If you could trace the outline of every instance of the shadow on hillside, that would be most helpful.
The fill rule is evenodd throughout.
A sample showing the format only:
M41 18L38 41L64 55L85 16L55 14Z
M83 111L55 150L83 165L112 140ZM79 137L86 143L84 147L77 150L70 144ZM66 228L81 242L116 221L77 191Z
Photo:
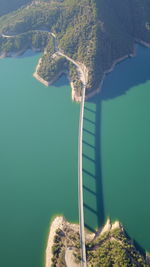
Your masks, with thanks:
M131 59L128 59L123 62L121 62L117 64L113 72L107 75L107 79L105 79L102 90L101 94L102 100L106 100L115 98L124 94L133 87L144 83L150 79L149 66L150 68L150 53L148 53L148 48L146 48L142 46L136 45L136 53L138 56ZM112 82L112 74L113 76L113 85Z
M126 236L128 239L129 241L130 239L135 247L144 258L146 257L146 252L141 246L135 239L131 239L131 238L128 234L126 230L124 232Z
M15 57L15 58L20 59L24 58L33 57L41 54L43 52L34 51L31 49L27 49L26 51Z

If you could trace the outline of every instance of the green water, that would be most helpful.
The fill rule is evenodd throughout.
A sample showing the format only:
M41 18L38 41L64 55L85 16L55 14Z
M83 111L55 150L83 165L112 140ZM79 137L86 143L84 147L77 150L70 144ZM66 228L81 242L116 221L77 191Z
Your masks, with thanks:
M113 72L108 75L104 83L102 94L91 100L90 103L86 103L84 127L85 131L84 138L84 183L85 221L88 228L91 229L104 223L108 215L112 220L118 219L122 222L130 236L136 240L142 247L150 251L150 233L149 229L150 223L149 203L150 189L150 89L150 50L142 47L137 47L137 57L132 59L127 60L117 66Z
M77 221L78 217L77 194L77 145L79 106L71 101L71 90L67 80L63 77L56 85L48 88L36 81L32 76L34 70L39 57L38 56L24 58L0 60L0 78L1 82L0 89L0 238L0 266L5 267L39 267L43 266L44 258L44 253L50 220L53 215L63 213L68 220Z
M50 220L55 214L64 214L68 220L78 221L77 188L77 158L79 105L71 102L71 90L67 80L63 77L53 86L47 88L35 80L32 75L39 56L0 60L0 151L0 234L1 238L0 247L0 267L42 267L44 262L44 253ZM149 103L150 95L150 50L138 47L138 57L125 61L116 67L113 73L109 74L105 81L102 94L93 99L85 105L83 149L84 195L85 225L92 230L103 224L109 215L113 220L117 218L123 223L129 234L133 238L145 248L150 251L150 241L149 227L150 223L149 204L150 172L150 107Z

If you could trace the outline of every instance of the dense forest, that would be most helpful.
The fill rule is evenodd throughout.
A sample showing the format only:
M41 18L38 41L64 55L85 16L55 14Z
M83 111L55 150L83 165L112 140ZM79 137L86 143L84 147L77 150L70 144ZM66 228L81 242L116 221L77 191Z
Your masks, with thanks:
M76 92L80 95L82 91L82 85L77 71L75 67L64 59L51 57L55 51L52 38L48 32L52 32L56 35L59 49L76 61L83 63L88 68L88 80L86 93L97 90L103 78L104 73L108 71L116 60L125 56L130 56L133 52L135 42L141 42L150 43L150 0L81 0L49 0L45 1L13 0L8 5L8 1L0 0L2 5L1 14L8 13L0 16L0 55L10 56L12 52L16 53L28 49L35 49L48 51L43 56L42 61L38 73L41 77L47 81L51 80L62 70L69 73L70 78L74 85ZM4 34L12 37L8 38L4 37ZM12 12L9 12L13 9L17 9Z
M110 266L131 267L148 267L149 265L148 260L149 260L143 252L137 249L137 246L135 246L134 242L130 240L130 239L124 230L125 229L117 228L113 230L112 230L101 235L96 238L86 246L87 252L88 266L95 266L93 267L105 266L112 267Z

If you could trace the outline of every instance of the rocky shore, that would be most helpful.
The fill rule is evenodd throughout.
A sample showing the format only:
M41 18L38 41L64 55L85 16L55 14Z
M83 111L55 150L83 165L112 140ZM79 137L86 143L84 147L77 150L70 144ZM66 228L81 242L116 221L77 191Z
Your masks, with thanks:
M42 58L40 58L38 64L37 64L35 72L33 73L33 77L37 79L37 80L43 84L48 87L49 86L55 83L60 77L60 76L64 74L65 76L66 74L69 81L70 81L70 85L72 90L71 89L72 101L78 102L81 102L81 96L77 96L74 86L74 85L70 78L68 73L64 71L59 72L51 81L47 81L42 78L38 73L38 71L40 67L41 61L42 63Z
M45 263L45 267L51 267L52 261L53 256L52 249L54 245L54 239L56 235L57 230L65 231L65 232L70 230L74 232L75 233L79 233L79 225L75 224L70 224L72 223L67 222L63 216L57 216L53 221L50 227L48 239L47 243L46 254Z
M68 72L64 71L59 72L52 80L48 81L44 80L38 73L38 71L42 62L42 58L40 58L38 64L37 64L35 72L33 73L33 77L37 79L38 81L42 83L46 86L48 87L49 86L56 82L60 77L60 76L64 74L67 75L69 82L70 80L70 85L72 90L71 94L72 98L72 101L79 102L81 102L82 97L79 95L77 95L73 82L69 76ZM79 75L81 80L84 81L84 74L82 70L82 68L79 63L74 63L78 69ZM68 57L66 58L69 60L71 60ZM88 73L85 74L88 75ZM85 72L85 69L84 70Z
M85 229L86 252L87 260L87 266L107 266L109 261L109 265L122 266L143 266L148 267L150 261L149 254L142 254L134 244L133 240L130 239L126 233L121 223L118 221L111 223L110 219L108 218L105 225L100 229L94 233L89 232ZM50 227L47 244L46 252L45 267L57 266L58 267L62 266L71 267L80 267L81 260L80 247L80 242L79 225L70 223L66 221L64 217L60 216L54 219Z
M65 251L64 256L65 260L65 264L69 267L72 266L78 266L78 264L76 261L75 257L73 256L76 252L75 246L77 241L79 247L79 226L78 224L74 224L67 222L63 216L57 216L53 221L50 226L47 244L46 250L45 261L45 267L50 267L53 262L53 258L54 254L53 253L53 248L55 245L55 240L57 235L57 231L64 233L65 239L64 237L65 247ZM114 223L112 225L109 218L104 226L104 227L95 233L91 233L86 230L85 229L85 233L86 243L89 243L96 238L116 229L123 229L121 224L117 221ZM74 240L76 236L78 240ZM74 242L70 239L73 238ZM67 262L69 263L67 265L66 262Z
M110 68L104 72L101 82L98 88L93 91L92 90L86 93L86 100L92 97L100 92L102 88L103 84L104 81L107 75L114 70L115 66L123 61L128 58L135 57L136 55L136 45L134 45L133 49L133 53L125 55L115 60ZM33 75L35 78L46 86L49 86L56 82L59 77L63 74L67 74L68 73L60 72L55 78L50 81L46 81L38 75L38 70L42 59L40 59L36 68L36 70L34 74ZM69 79L72 91L71 94L72 101L79 102L80 104L82 97L79 95L78 95L74 87L74 85L69 76L68 75L68 79ZM79 71L80 77L81 80L84 81L84 76L88 77L88 71L86 67L85 67L83 71L83 66L79 65L82 63L76 63L76 65ZM150 48L150 44L145 42L141 40L136 40L136 42L148 48Z

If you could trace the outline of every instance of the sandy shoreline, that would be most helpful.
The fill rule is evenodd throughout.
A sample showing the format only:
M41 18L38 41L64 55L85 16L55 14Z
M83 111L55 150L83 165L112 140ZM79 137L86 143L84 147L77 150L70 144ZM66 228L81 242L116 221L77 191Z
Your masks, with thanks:
M38 70L40 67L42 60L42 58L40 58L36 67L36 69L34 73L33 74L34 79L35 78L40 82L46 86L49 86L50 85L48 81L44 80L42 77L41 78L39 74L38 76Z
M36 69L34 73L33 72L33 77L36 78L36 79L47 87L51 85L57 81L61 75L67 75L68 80L69 80L72 91L71 89L71 97L72 101L79 102L81 102L81 96L77 96L76 93L73 83L70 78L68 73L64 71L59 72L57 76L54 77L51 81L47 81L43 79L39 74L38 76L38 70L40 66L42 59L43 58L40 58L37 67L36 65Z
M45 257L45 267L51 267L53 254L52 253L52 248L54 244L54 239L56 232L57 229L59 229L63 230L68 227L72 229L76 232L79 232L79 226L80 225L67 222L63 216L57 216L52 222L50 226L49 233L48 237L46 250ZM90 235L93 237L93 234Z
M71 89L71 95L72 101L79 102L81 102L81 98L83 98L81 96L77 96L73 83L71 80L67 71L62 71L57 74L58 75L54 77L51 81L47 81L42 78L38 73L38 71L40 67L42 60L42 58L40 58L36 67L36 69L34 73L33 72L33 77L37 79L37 80L43 84L48 87L49 86L56 82L59 78L60 76L64 74L65 75L67 75L68 80L69 80L72 91ZM83 80L83 75L82 78Z
M59 227L61 230L64 222L64 218L60 216L55 218L50 226L49 234L47 244L46 250L45 261L45 267L50 267L52 263L51 259L52 259L53 254L52 253L52 247L54 243L53 241L56 233L56 231Z
M45 256L45 267L51 267L53 254L52 252L52 248L54 244L54 239L56 232L57 229L61 229L63 232L64 228L70 228L74 230L72 231L79 232L79 224L74 224L67 222L63 216L57 216L52 222L50 226L47 244ZM119 221L117 221L113 223L111 223L109 217L102 229L98 230L96 233L92 233L88 232L85 230L85 233L86 241L90 242L91 241L97 236L105 234L105 233L119 228L123 229L123 228ZM66 249L67 251L67 246ZM71 267L70 265L69 267Z
M0 59L2 59L6 57L6 54L5 53L1 53L0 55Z

